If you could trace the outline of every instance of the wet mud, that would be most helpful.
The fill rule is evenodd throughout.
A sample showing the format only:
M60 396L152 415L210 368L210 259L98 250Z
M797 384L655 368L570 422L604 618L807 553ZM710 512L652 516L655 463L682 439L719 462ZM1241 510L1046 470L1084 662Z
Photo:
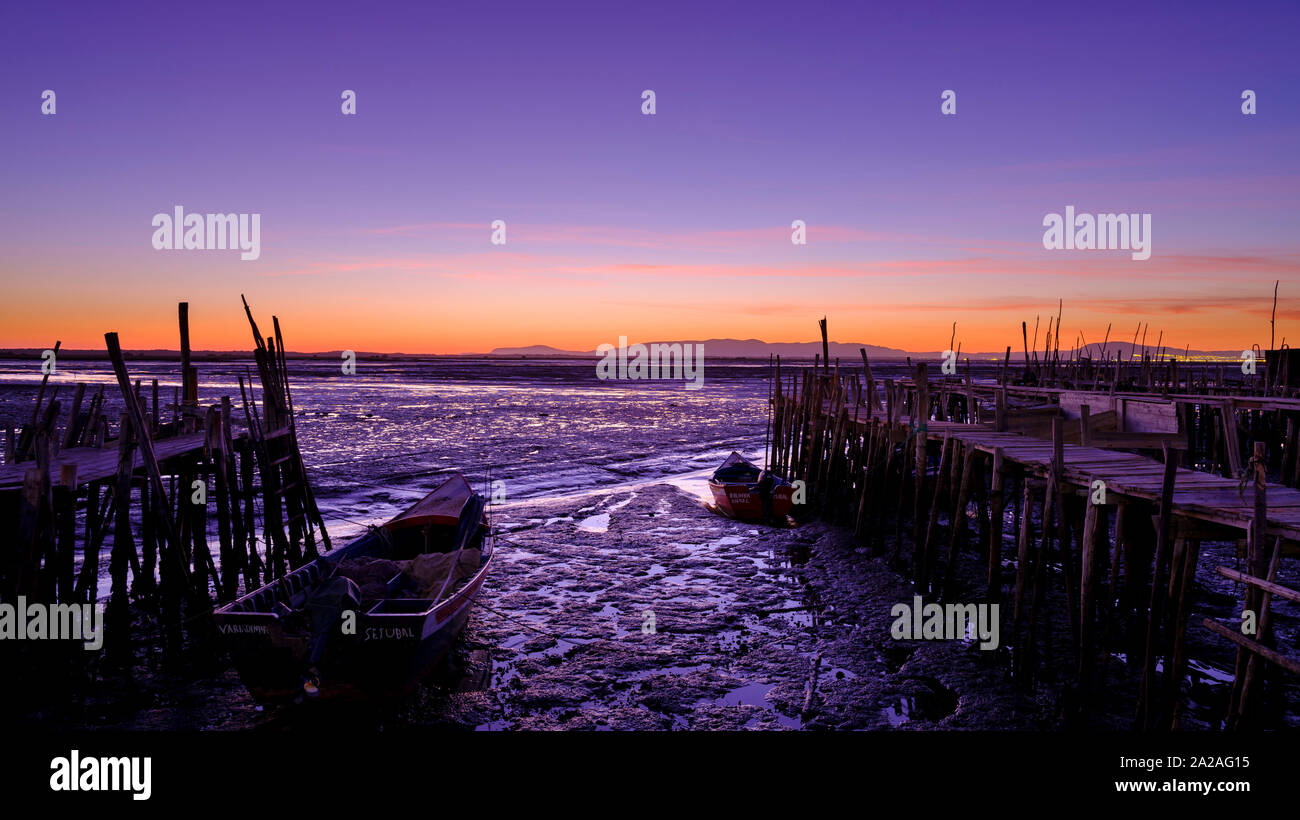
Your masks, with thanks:
M884 562L855 547L848 531L819 523L781 529L730 520L709 511L699 499L673 486L659 484L577 500L531 503L503 514L500 560L465 636L464 654L481 667L481 689L430 693L402 716L409 723L449 723L478 729L707 730L1041 728L1046 717L1036 701L1008 692L1006 656L968 641L897 641L890 637L893 605L911 601L911 586Z

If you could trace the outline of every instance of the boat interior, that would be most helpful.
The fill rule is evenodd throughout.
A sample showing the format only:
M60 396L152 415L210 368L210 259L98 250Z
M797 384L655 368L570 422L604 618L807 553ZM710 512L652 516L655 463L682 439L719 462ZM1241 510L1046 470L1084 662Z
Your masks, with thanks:
M758 482L761 471L759 467L736 456L736 460L730 459L714 472L712 480L722 484L754 484ZM784 479L774 475L775 484L779 485L786 483Z
M383 527L377 527L350 544L299 568L247 595L225 608L226 613L280 613L303 610L315 590L325 580L333 576L336 565L341 561L360 556L398 561L411 559L421 554L454 552L464 545L466 549L478 547L488 529L484 520L485 499L478 495L472 495L461 510L456 526L447 526L434 522L396 519ZM419 608L418 599L397 598L378 603L374 613L391 614L405 606ZM399 572L387 581L388 596L398 595L405 577ZM486 561L490 546L484 542L482 560ZM425 600L422 605L426 610L432 602Z

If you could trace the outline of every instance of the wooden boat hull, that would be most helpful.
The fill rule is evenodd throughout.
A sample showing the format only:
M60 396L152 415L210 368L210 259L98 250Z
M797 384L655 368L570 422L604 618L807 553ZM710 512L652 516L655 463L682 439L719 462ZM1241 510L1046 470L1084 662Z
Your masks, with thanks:
M725 483L710 481L708 485L717 508L727 516L739 520L754 521L761 520L763 516L762 500L755 485L736 483ZM774 487L772 497L772 511L774 516L781 517L789 514L792 508L793 487L788 485Z
M385 598L355 614L354 628L348 631L341 620L329 629L324 649L314 666L319 676L318 699L339 699L409 695L445 656L468 620L473 603L489 573L494 556L491 540L484 537L484 527L470 525L463 541L481 549L479 568L440 603L426 598ZM393 536L378 527L345 546L217 610L213 618L228 647L241 679L256 701L269 703L301 699L304 695L304 677L317 636L288 625L274 605L317 587L340 561L361 556L388 558L393 548Z
M731 518L748 521L761 521L764 517L763 499L759 489L759 479L763 474L760 469L737 452L733 452L710 478L708 485L717 509ZM793 506L794 487L788 481L768 473L768 477L771 482L771 511L774 518L783 518L789 514Z
M492 559L491 554L485 558L480 571L455 595L428 613L368 613L361 616L357 631L361 640L360 667L367 685L362 688L388 695L408 695L445 657L467 622L475 599L487 575ZM417 599L390 599L387 603L421 600ZM383 670L378 676L372 673Z

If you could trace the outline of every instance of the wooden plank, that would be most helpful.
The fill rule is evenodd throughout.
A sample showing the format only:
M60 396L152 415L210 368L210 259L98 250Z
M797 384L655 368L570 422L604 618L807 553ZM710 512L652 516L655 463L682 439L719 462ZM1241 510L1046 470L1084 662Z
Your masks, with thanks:
M1300 592L1291 589L1269 581L1236 570L1228 567L1220 566L1215 569L1220 575L1235 581L1257 587L1279 597L1300 603Z
M1164 469L1160 462L1139 454L1064 444L1064 483L1086 488L1095 479L1105 480L1109 491L1122 496L1151 501L1158 500L1163 482ZM1176 471L1176 488L1172 504L1173 515L1231 529L1242 529L1253 513L1253 488L1248 487L1243 498L1238 480L1194 470L1180 469ZM1053 446L1051 442L1026 437L1018 433L1000 433L973 425L931 421L928 426L929 437L939 441L947 434L990 455L1000 447L1007 462L1017 464L1036 476L1045 477L1051 468ZM1300 541L1300 490L1268 484L1267 491L1269 501L1267 535ZM1171 450L1184 449L1186 442L1179 437L1161 437L1161 444ZM1236 399L1238 407L1246 406Z
M1232 641L1245 650L1260 656L1282 668L1300 676L1300 661L1289 658L1209 618L1204 618L1203 625L1208 629L1215 633Z
M111 478L117 474L117 451L90 447L77 447L62 451L51 459L51 471L61 472L66 467L75 467L79 482L83 483ZM160 462L185 453L202 449L205 434L195 433L158 440L154 444L155 456ZM22 462L17 464L0 466L0 491L16 491L22 488L23 476L30 463ZM138 451L134 465L138 468L141 464Z

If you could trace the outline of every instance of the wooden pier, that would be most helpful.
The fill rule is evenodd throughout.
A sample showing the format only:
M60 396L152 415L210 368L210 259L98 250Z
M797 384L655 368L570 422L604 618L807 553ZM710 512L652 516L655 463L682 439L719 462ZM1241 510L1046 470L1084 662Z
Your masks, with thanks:
M0 531L0 599L50 604L97 605L101 560L106 549L110 581L103 638L108 661L121 674L130 676L136 645L157 643L174 659L186 648L211 655L211 612L215 602L225 602L286 574L329 548L329 540L299 453L279 320L272 336L263 338L246 303L244 307L256 343L251 357L258 374L259 397L251 375L239 377L240 393L202 407L199 401L199 374L191 359L187 303L179 304L180 364L170 402L162 400L158 379L132 381L117 333L104 334L117 391L77 384L69 407L43 378L30 423L7 431L4 463L0 467L0 511L17 525ZM0 652L44 656L61 650L6 640ZM81 669L93 664L88 652L60 655ZM8 669L40 669L41 664L6 656Z
M1007 607L1015 636L1013 665L1016 681L1029 686L1040 671L1053 587L1064 601L1075 659L1072 710L1085 717L1104 695L1111 654L1120 651L1141 681L1134 726L1151 731L1179 728L1186 700L1181 688L1188 662L1187 629L1205 629L1237 645L1238 659L1225 728L1258 728L1265 666L1300 675L1300 660L1277 651L1268 613L1274 597L1300 602L1300 593L1275 583L1280 561L1300 544L1300 461L1296 456L1300 403L1292 383L1300 367L1262 370L1259 378L1238 381L1210 375L1222 366L1145 361L1141 368L1114 361L1107 368L1080 361L1055 362L1056 378L1029 359L1022 370L1006 361L986 378L935 377L929 362L911 363L907 378L876 380L864 350L860 368L826 362L786 372L774 361L766 458L774 472L807 485L808 513L851 527L864 544L910 576L920 595L951 600L963 590L957 571L963 555L978 557L982 580L978 597ZM1241 623L1194 619L1196 573L1215 572L1242 585L1241 609L1254 614L1256 631L1243 635ZM1238 543L1245 570L1202 565L1200 546L1205 541ZM1028 374L1031 384L1013 384L1012 374Z

